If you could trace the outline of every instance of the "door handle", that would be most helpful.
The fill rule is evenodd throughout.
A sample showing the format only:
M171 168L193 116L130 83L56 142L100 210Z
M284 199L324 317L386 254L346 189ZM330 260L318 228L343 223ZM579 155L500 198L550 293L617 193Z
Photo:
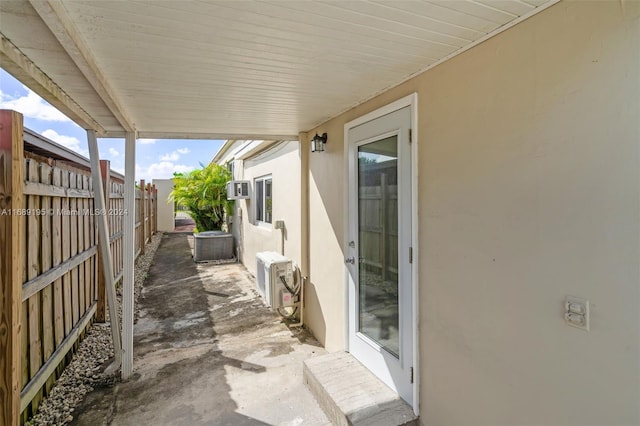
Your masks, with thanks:
M355 259L354 257L350 257L345 259L345 263L355 264Z

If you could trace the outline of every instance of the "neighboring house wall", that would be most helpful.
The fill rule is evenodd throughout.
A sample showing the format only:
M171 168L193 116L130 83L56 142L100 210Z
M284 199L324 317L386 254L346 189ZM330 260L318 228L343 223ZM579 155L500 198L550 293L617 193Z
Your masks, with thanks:
M174 202L169 200L169 196L174 187L174 183L172 179L153 179L153 183L156 187L157 191L157 215L158 213L157 221L158 231L167 232L173 232L175 228L175 219Z
M251 181L251 200L236 200L232 228L240 260L252 274L256 274L256 253L264 251L274 251L281 253L301 266L301 177L299 151L299 143L295 141L278 143L259 153L243 160L234 160L234 179ZM270 174L272 181L273 198L272 224L258 224L256 220L256 202L255 179ZM279 219L285 222L285 230L275 229L274 225ZM231 158L218 161L222 165ZM284 253L282 250L283 242L284 233Z
M414 92L418 92L419 172L418 188L419 228L420 390L421 422L427 425L639 425L640 329L640 240L640 130L639 49L640 2L563 2L307 133L329 133L325 154L310 154L310 285L307 291L305 321L330 352L345 348L345 286L344 247L346 182L343 133L345 123ZM562 317L565 294L585 297L592 302L592 328L589 333L566 325Z

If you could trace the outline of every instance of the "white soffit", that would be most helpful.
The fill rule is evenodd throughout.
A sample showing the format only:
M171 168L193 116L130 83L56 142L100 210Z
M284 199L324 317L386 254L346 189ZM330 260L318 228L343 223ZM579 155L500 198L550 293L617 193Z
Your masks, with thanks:
M228 1L112 1L0 0L0 31L3 35L0 65L30 86L34 84L33 69L22 64L6 51L12 46L66 94L70 103L60 102L59 95L41 84L31 87L77 121L96 123L112 136L135 127L141 137L211 137L241 139L287 139L313 127L547 7L558 0L432 0L312 1L304 0Z

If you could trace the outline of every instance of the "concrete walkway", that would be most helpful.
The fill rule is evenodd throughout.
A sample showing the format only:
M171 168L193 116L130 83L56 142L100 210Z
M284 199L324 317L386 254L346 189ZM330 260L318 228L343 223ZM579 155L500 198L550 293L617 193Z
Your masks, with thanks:
M134 377L129 381L93 391L74 415L74 425L323 425L330 423L302 382L302 360L326 353L314 340L304 333L294 333L281 323L279 316L268 309L256 295L251 277L240 264L215 265L197 264L192 262L186 234L165 234L150 271L140 302L140 315L134 331Z

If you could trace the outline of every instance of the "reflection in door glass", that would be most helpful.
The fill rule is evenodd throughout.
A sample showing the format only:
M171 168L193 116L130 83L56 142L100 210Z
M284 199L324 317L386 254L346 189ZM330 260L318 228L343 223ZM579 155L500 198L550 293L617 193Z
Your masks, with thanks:
M256 180L255 184L256 192L256 221L264 221L264 211L263 198L264 184L264 180Z
M272 179L264 179L265 191L265 214L264 221L268 223L272 223Z
M358 215L359 291L358 330L378 343L398 358L399 352L398 270L398 231L397 136L387 138L358 147Z

